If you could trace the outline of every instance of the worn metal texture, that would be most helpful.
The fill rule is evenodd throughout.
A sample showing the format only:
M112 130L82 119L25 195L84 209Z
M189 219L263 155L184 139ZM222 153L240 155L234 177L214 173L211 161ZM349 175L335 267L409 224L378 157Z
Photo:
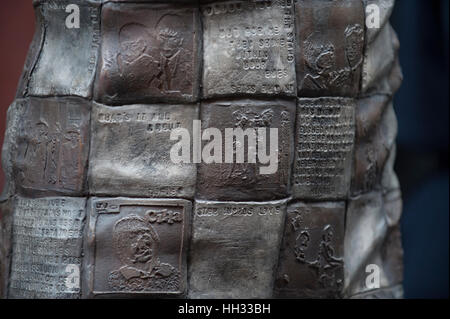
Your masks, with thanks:
M190 229L191 204L188 200L173 199L161 200L121 198L92 198L89 203L89 210L86 233L84 267L85 271L83 297L109 297L168 296L172 295L181 296L186 292L187 284L187 271L186 254Z
M21 91L32 96L60 96L72 95L86 98L92 96L92 88L100 44L100 7L93 2L78 0L64 0L62 1L44 1L36 7L36 14L41 15L38 19L42 24L43 41L35 40L40 43L39 57L32 67L30 78L26 86ZM70 4L76 4L79 9L80 24L78 28L68 28L66 21L68 14L65 8ZM33 56L35 49L31 50L30 61L34 60Z
M274 291L277 298L339 298L344 284L344 235L345 213L345 202L332 202L310 203L298 202L288 205L283 241L281 248L280 259L277 272Z
M6 122L6 127L2 149L1 159L2 161L2 168L5 175L5 184L1 195L0 196L0 202L3 202L7 200L15 194L15 177L13 173L14 160L17 153L17 144L16 139L19 133L19 128L21 124L21 120L26 106L26 101L17 99L8 107Z
M393 108L392 102L389 96L383 95L375 95L369 98L360 99L357 107L356 116L356 128L355 149L351 191L352 195L356 195L382 189L391 190L399 187L395 172L393 172L393 157L395 157L395 140L398 128L397 121ZM386 176L385 170L389 170Z
M131 105L120 107L110 107L94 103L92 113L92 144L89 163L89 183L91 195L130 196L157 198L161 197L168 198L175 197L190 198L194 195L196 179L196 165L191 163L185 163L175 164L170 157L170 151L175 142L170 140L170 132L177 128L185 128L192 134L193 120L198 118L198 104L174 105L155 104L151 105Z
M16 150L13 160L13 173L18 193L28 195L56 195L60 194L76 196L83 195L86 191L87 162L89 149L90 104L83 99L73 98L31 98L21 101L22 111L16 134L13 139L13 146Z
M270 298L272 295L274 276L284 224L287 200L270 202L220 202L196 201L194 210L192 239L190 252L189 285L189 298Z
M192 6L136 4L120 4L108 3L103 6L102 13L102 47L95 93L96 100L106 104L118 104L142 102L175 101L192 102L197 99L198 91L199 65L198 10Z
M203 85L203 96L208 98L221 96L258 95L278 96L276 95L294 96L296 92L295 67L294 21L292 0L282 1L244 1L218 2L202 6L204 54Z
M269 101L241 100L226 102L203 103L201 109L202 128L215 128L220 129L223 139L226 135L225 128L242 129L245 133L249 129L248 136L259 138L259 129L265 129L268 143L270 147L269 139L270 129L278 129L278 157L277 170L271 174L262 174L260 169L270 164L263 164L258 160L253 163L249 160L248 148L239 149L235 144L234 154L237 158L239 153L243 153L244 163L225 163L226 150L223 146L222 163L208 163L202 162L198 167L197 197L202 199L217 200L233 200L238 201L283 199L290 195L290 180L294 146L293 137L295 122L295 101L273 99ZM220 145L226 142L220 141Z
M298 92L300 96L316 97L323 96L339 96L354 97L358 96L363 60L364 38L364 8L361 0L326 1L322 0L298 0L296 7L297 41L297 74Z
M398 223L402 208L400 191L384 195L380 192L374 192L357 197L349 201L346 218L346 228L344 248L345 279L344 290L346 296L351 296L366 292L370 290L366 283L367 276L366 267L370 265L376 265L379 271L380 281L380 288L388 288L402 283L403 276L403 268L402 261L403 253Z
M398 285L390 288L375 289L371 291L357 295L351 297L351 299L403 299L404 291L403 292L403 287L402 285Z
M8 201L0 203L0 298L7 298L7 293L8 281L10 269L11 250L12 246L11 242L12 240L12 224L13 204L14 204L13 200L8 200Z
M68 197L50 197L35 199L16 197L14 207L12 227L12 256L9 283L8 298L80 298L80 285L75 280L74 285L66 283L71 271L68 271L68 266L74 267L80 271L82 256L82 234L84 225L86 200L82 198Z
M0 297L31 298L402 298L403 271L400 226L402 203L400 185L394 170L397 128L392 98L403 80L398 58L399 42L388 20L395 0L244 0L228 1L202 0L34 0L37 25L14 100L8 111L1 162L7 181L0 199ZM80 8L80 28L68 28L69 4ZM380 28L368 27L369 4L380 8ZM369 270L379 269L379 288L368 280ZM227 130L247 138L226 144ZM278 133L273 141L269 138L272 131ZM225 160L231 148L231 162ZM254 133L256 145L248 138ZM265 132L265 143L258 138ZM221 148L220 160L214 155ZM172 157L178 152L179 163ZM275 170L266 171L274 163Z

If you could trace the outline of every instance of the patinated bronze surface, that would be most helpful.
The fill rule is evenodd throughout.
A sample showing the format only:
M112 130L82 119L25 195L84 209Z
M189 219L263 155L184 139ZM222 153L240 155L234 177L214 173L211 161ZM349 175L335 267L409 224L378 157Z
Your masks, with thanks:
M399 42L389 22L394 0L250 0L246 1L134 0L35 0L36 29L15 98L9 109L1 162L7 181L0 199L0 296L6 298L156 298L401 298L403 273L400 222L402 207L400 186L394 171L397 125L392 99L403 78L397 57ZM249 162L248 148L244 147L244 163L237 163L237 151L233 163L206 162L194 151L207 152L201 132L212 127L223 136L226 129L277 131L276 172L265 175L259 169L267 164ZM180 130L187 136L190 153L186 161L175 163L169 154L177 140L169 137ZM380 7L380 28L368 27L366 7L371 4ZM79 6L80 28L67 28L68 4ZM380 270L378 286L367 285L367 266Z
M224 137L226 128L239 128L243 130L263 128L267 131L271 128L278 128L278 169L275 174L265 175L260 174L259 170L261 166L268 166L260 163L250 163L247 148L244 153L245 163L225 163L225 154L223 154L223 163L199 163L197 185L197 197L202 199L247 201L252 200L269 200L287 198L290 194L290 169L293 158L294 140L293 134L295 123L295 101L273 99L270 101L242 100L222 102L202 103L201 110L202 124L204 128L213 127L220 129Z
M164 200L121 198L92 198L89 204L85 248L85 269L87 270L84 294L91 297L110 296L128 297L148 295L185 295L187 284L187 270L186 257L190 228L191 202L177 199Z

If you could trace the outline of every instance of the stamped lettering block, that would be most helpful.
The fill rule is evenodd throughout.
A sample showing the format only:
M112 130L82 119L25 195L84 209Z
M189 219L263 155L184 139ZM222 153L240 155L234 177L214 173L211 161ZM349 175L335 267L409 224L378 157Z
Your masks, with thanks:
M13 219L12 254L11 268L8 298L80 298L80 282L79 277L81 270L82 246L82 234L84 225L86 200L82 198L68 197L51 197L36 199L29 199L21 197L17 197L15 202Z
M338 298L344 285L344 262L343 258L345 213L345 202L304 203L299 202L289 205L287 215L277 274L274 289L276 298Z
M198 119L198 108L197 104L183 105L130 105L122 107L110 107L98 104L94 104L92 115L92 144L89 163L89 184L91 193L96 195L157 197L193 197L195 188L197 170L194 163L176 163L171 160L170 151L175 142L170 140L170 132L177 128L185 128L192 134L193 120Z
M72 95L84 97L91 97L100 44L100 26L99 5L89 1L73 0L64 0L60 1L43 1L37 11L38 19L42 19L42 26L45 26L44 37L42 41L36 39L35 42L40 42L42 47L36 62L32 56L30 63L33 67L28 84L21 90L32 96ZM75 4L79 7L80 28L74 27L66 21L69 14L65 10L69 4Z
M85 247L85 268L86 272L84 280L83 297L114 296L122 297L182 295L186 289L186 279L187 273L186 256L190 227L191 204L188 200L173 199L161 200L121 198L94 198L90 200L87 239Z
M295 155L293 189L293 196L297 199L345 199L350 189L350 185L355 132L355 109L356 105L354 99L340 98L323 98L309 99L299 99L298 104Z
M241 129L243 133L248 132L244 147L240 148L237 141L233 144L233 163L225 162L227 149L223 145L222 163L203 163L198 166L198 173L197 194L199 198L215 200L274 200L288 197L290 193L291 170L293 159L295 116L295 101L274 100L270 101L242 100L224 102L203 103L201 113L202 125L204 129L211 128L219 128L225 145L226 141L226 129ZM260 154L256 153L256 159L253 163L248 155L251 150L249 140L254 138L256 148L265 148L267 154L277 152L274 172L263 173L261 167L268 167L270 163L261 163ZM277 129L278 134L277 145L270 142L271 129ZM266 146L258 141L260 128L266 133ZM238 154L243 154L244 161L239 164L238 160ZM207 149L205 144L203 150Z
M103 6L102 13L102 46L95 95L96 100L106 104L118 104L142 102L171 101L193 102L197 99L199 86L198 81L199 75L198 12L194 6L151 4L108 3Z
M262 202L218 202L196 201L193 224L193 235L191 244L190 255L189 298L268 298L272 296L274 270L276 266L286 210L286 201Z
M299 0L296 5L297 46L297 72L298 94L302 97L337 96L356 97L359 91L364 44L364 8L361 0L325 1L309 0Z
M23 111L20 120L16 140L16 152L13 163L13 172L19 192L23 194L66 195L81 195L85 192L87 159L89 147L89 136L90 104L81 98L30 98L21 101Z
M240 1L216 2L202 6L204 52L203 97L247 95L275 95L296 96L294 31L293 0L270 1Z

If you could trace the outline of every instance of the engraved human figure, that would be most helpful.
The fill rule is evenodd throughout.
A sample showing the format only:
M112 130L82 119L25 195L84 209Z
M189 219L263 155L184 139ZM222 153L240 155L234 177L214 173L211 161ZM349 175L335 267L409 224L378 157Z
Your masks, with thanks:
M159 78L161 80L159 88L164 92L183 92L191 86L190 79L192 71L191 67L192 59L192 54L183 48L183 43L184 39L181 33L187 28L179 16L172 14L166 14L159 19L156 28L156 36L160 54L159 59L161 71Z
M316 32L312 33L303 43L303 50L305 55L306 67L308 72L303 79L303 87L309 89L326 89L349 85L352 80L354 72L361 66L363 59L362 54L362 50L364 43L364 35L363 28L358 24L347 27L344 32L345 44L345 53L347 61L347 65L338 68L336 61L336 49L334 44L330 42L322 42L320 33Z
M150 87L159 85L159 81L157 77L160 72L159 62L151 56L151 49L149 45L150 34L149 34L146 26L135 23L130 23L123 26L119 32L120 52L117 56L117 63L120 75L129 88L138 89L145 89Z
M81 137L79 132L75 130L69 130L64 137L65 141L61 146L61 152L60 154L61 158L60 163L65 163L60 167L59 182L65 187L71 189L76 189L77 184L80 177L81 166L81 159L80 157L82 153L81 150L82 144Z
M33 129L30 136L28 137L24 152L23 159L23 165L20 170L21 170L20 174L22 179L27 181L31 184L38 182L43 180L46 163L46 147L48 136L48 125L43 122L38 122ZM32 167L27 165L32 165Z
M316 261L308 264L317 270L319 277L319 283L324 287L340 287L342 283L342 278L336 278L336 270L343 268L343 259L335 256L335 252L332 243L334 233L331 225L326 225L322 232L322 240L320 244L318 253Z
M148 221L136 215L131 215L121 219L114 224L113 235L113 242L116 254L123 265L119 269L111 271L109 277L109 282L111 287L116 290L145 290L155 282L162 280L167 283L176 284L178 274L175 268L169 264L160 262L158 256L158 252L160 241L159 236ZM160 281L160 286L164 283Z
M343 259L336 257L332 242L333 240L334 233L331 225L326 225L321 232L322 238L317 253L317 257L311 261L307 260L306 252L308 251L311 240L310 234L308 230L301 231L297 238L294 252L296 260L303 264L306 264L317 272L318 280L322 287L327 288L333 287L340 288L343 282L337 272L343 268ZM295 230L296 229L297 221L295 220L293 224Z
M331 43L319 43L314 39L318 34L313 33L304 41L303 45L306 61L306 65L310 73L306 74L303 80L303 87L311 89L324 89L328 88L330 80L329 76L331 71L335 66L335 46Z
M21 169L21 178L31 184L39 182L54 184L56 183L56 171L57 163L55 155L56 155L58 145L56 137L49 136L49 129L48 124L40 120L35 126L31 134L27 139L24 155L23 167Z

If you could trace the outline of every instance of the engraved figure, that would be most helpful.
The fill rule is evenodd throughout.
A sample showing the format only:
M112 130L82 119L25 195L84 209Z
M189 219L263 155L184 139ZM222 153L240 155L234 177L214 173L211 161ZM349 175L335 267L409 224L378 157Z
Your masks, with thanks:
M301 231L297 238L294 252L296 260L303 264L306 264L310 267L315 270L318 276L318 281L323 288L336 288L332 290L338 291L341 287L343 283L341 276L337 273L343 269L343 259L335 256L335 251L332 245L332 242L334 234L333 229L331 225L326 225L322 231L322 238L318 250L316 259L312 261L308 261L306 257L306 251L308 250L310 241L310 235L308 230Z
M317 32L312 33L303 43L303 49L305 57L307 72L302 83L303 88L319 90L333 88L351 84L354 72L361 66L363 59L361 52L364 44L364 31L361 25L356 24L347 27L344 32L345 44L345 53L348 65L340 68L336 64L336 52L335 45L330 42L323 42L321 39L321 34Z
M123 26L119 32L120 52L117 56L117 62L119 69L119 73L124 82L129 88L138 89L145 89L151 87L157 87L160 83L157 77L160 71L159 63L153 58L149 52L150 50L148 43L150 36L145 25L134 23L130 23Z
M65 141L61 146L61 150L60 154L61 158L59 162L63 164L60 169L59 180L60 184L67 188L72 189L76 189L76 186L80 177L81 167L81 154L82 142L81 137L79 132L75 130L70 130L64 135Z
M48 124L41 120L35 126L33 131L30 136L27 137L27 141L24 153L24 161L20 173L22 180L26 180L30 184L41 182L52 184L56 184L57 180L56 176L57 172L57 165L56 156L59 142L57 138L49 134L49 128Z
M109 284L113 290L130 290L134 291L154 289L162 290L167 289L177 288L179 284L179 273L174 267L169 264L160 262L158 255L160 240L158 235L148 220L133 214L117 221L114 226L113 233L113 244L117 255L122 264L119 269L111 271L109 275Z
M192 71L191 67L192 59L192 54L183 48L183 43L184 39L181 32L187 28L179 16L172 14L166 14L161 17L156 26L156 36L159 47L160 56L159 57L159 63L161 70L159 74L159 81L160 79L159 89L164 92L182 92L189 89L192 85L190 78Z
M361 53L363 51L364 39L364 31L361 25L357 24L356 25L348 26L345 31L345 36L346 46L345 51L349 66L354 70L359 67L362 63L363 57Z
M28 138L24 153L23 167L21 167L21 176L22 180L27 180L31 184L33 184L44 179L44 175L46 163L46 146L48 138L48 126L45 122L41 121L35 125L32 135ZM26 166L28 163L33 165Z

